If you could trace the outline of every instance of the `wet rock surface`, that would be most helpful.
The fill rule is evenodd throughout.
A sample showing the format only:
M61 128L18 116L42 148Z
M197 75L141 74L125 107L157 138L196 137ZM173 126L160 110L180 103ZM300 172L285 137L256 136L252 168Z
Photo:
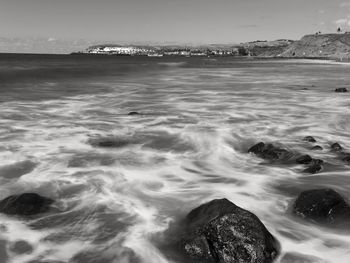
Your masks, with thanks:
M250 263L256 262L267 263L273 262L279 252L279 243L270 233L259 219L254 214L239 207L226 199L218 199L202 205L190 212L187 216L184 223L185 228L178 243L178 247L180 251L194 262L204 262L227 263L239 262Z
M35 193L22 193L24 194L10 196L0 201L0 212L5 214L12 215L28 216L46 212L50 211L50 206L54 201L49 198L41 196Z
M328 224L341 223L341 221L348 221L350 218L350 206L339 193L331 189L316 189L312 190L308 190L301 193L294 203L293 212L296 215L307 220L322 224Z

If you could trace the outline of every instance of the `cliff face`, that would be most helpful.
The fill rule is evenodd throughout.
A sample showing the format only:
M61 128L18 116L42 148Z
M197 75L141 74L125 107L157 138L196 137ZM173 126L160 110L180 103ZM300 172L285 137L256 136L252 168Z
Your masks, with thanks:
M309 57L332 58L350 58L350 33L346 33L344 34L332 34L310 35L305 35L302 39L291 44L280 56L285 57Z

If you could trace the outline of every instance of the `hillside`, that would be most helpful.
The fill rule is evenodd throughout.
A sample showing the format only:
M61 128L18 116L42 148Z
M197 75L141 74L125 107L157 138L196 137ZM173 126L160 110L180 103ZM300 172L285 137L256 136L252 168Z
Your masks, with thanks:
M305 35L302 39L291 44L280 56L285 57L309 57L332 58L350 58L350 33L346 33L344 34L331 34L309 35Z
M281 40L269 41L257 41L245 43L241 44L242 46L250 56L265 57L275 57L279 55L285 51L294 41L285 39L279 39Z

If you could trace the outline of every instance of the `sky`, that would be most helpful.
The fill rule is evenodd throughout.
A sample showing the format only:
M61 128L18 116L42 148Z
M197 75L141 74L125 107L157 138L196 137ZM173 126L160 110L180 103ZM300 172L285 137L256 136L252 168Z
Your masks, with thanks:
M12 51L35 52L54 52L61 53L78 50L88 44L109 43L121 44L130 43L154 43L165 44L172 43L193 44L238 43L257 40L271 40L284 38L293 39L300 39L303 35L318 32L335 32L339 26L345 31L350 31L350 0L0 0L0 52Z

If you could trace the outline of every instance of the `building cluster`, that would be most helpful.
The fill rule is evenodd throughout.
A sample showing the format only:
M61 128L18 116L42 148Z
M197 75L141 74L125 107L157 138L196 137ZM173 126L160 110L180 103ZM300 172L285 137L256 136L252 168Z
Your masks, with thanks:
M126 56L152 56L156 57L163 56L183 56L187 57L194 56L234 56L239 55L239 49L234 47L229 49L222 49L218 48L214 49L186 48L176 48L164 47L156 48L138 47L128 46L130 47L120 46L96 46L88 48L84 53L93 54L104 54Z
M150 54L151 50L145 48L133 47L127 47L109 46L100 46L96 47L92 47L87 50L86 53L93 54L107 54L126 55L145 55Z

